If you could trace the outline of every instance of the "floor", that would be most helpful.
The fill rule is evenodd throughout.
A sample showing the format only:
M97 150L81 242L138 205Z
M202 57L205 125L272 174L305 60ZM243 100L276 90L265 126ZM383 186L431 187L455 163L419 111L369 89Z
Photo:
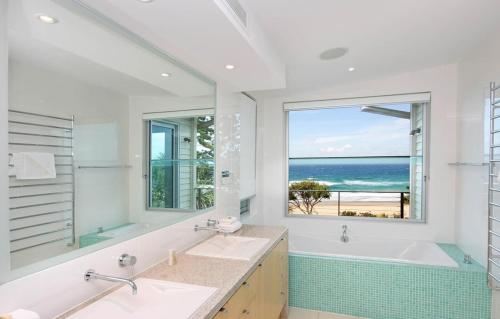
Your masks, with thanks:
M337 314L317 311L310 310L299 308L290 307L289 312L288 319L363 319L363 318Z

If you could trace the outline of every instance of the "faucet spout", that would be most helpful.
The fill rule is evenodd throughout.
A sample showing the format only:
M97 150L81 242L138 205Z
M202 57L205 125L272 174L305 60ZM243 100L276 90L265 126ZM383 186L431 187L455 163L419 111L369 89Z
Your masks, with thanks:
M349 240L349 236L347 234L347 225L343 225L342 228L343 231L340 239L342 241L340 242L347 243Z
M93 279L103 280L105 281L122 283L126 284L130 286L132 290L132 294L135 295L137 294L137 286L133 280L126 279L126 278L111 276L104 275L96 273L94 269L90 269L85 272L84 277L84 281L89 281Z

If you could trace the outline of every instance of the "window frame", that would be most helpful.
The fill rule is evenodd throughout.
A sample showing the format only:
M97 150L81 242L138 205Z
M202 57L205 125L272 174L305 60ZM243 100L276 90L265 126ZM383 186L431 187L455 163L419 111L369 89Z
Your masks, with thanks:
M168 122L168 120L155 119L145 120L146 124L146 155L146 159L147 173L145 177L146 181L146 192L145 209L149 211L187 211L180 208L172 208L152 207L151 202L151 166L151 130L153 123L170 128L174 127L174 146L175 158L178 158L179 151L180 137L178 131L178 126L176 123ZM173 198L174 202L174 206L178 204L180 195L179 188L179 170L174 167L174 175L173 173L175 179L173 189L174 193Z
M362 222L363 221L387 223L420 224L428 224L428 185L430 178L429 174L430 152L430 138L431 132L430 117L432 101L430 92L425 92L429 94L427 101L411 102L400 102L403 103L419 103L423 105L423 144L423 173L422 196L422 218L417 220L415 219L406 219L367 217L339 216L316 215L292 214L288 214L289 196L289 113L295 111L304 111L318 109L331 109L363 105L362 100L369 97L364 97L344 99L318 100L291 102L283 102L283 130L284 141L283 145L284 163L283 169L284 171L284 185L283 183L284 194L283 198L284 202L284 217L289 218L295 218L318 219L356 221ZM335 101L348 100L351 102L359 99L360 103L344 105L326 106L297 109L287 109L286 104L290 103L309 104L317 103L322 104L328 101ZM395 104L391 100L392 97L397 97L399 94L387 95L388 102L379 104ZM374 98L384 98L384 96L377 96Z
M240 215L249 214L251 210L251 201L252 197L247 197L249 198L241 199L240 202Z

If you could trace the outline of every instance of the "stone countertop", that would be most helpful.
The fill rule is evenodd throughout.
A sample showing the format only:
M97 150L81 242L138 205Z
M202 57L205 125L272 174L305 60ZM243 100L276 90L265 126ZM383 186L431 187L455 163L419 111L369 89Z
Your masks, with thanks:
M267 226L245 225L239 231L230 235L235 236L266 238L270 240L262 251L249 261L188 255L183 252L177 253L177 263L170 267L165 260L134 277L139 279L140 277L206 286L217 288L217 290L189 319L213 318L219 310L237 290L241 285L252 273L278 243L281 238L287 234L287 228L278 226ZM64 319L108 294L117 289L117 287L114 289L101 294L82 304L60 316L55 319Z

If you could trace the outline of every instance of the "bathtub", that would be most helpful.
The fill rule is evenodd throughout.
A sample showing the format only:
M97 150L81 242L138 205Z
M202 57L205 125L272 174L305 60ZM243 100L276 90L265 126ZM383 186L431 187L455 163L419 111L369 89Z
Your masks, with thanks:
M384 239L366 239L351 237L348 243L344 243L339 240L328 240L305 236L290 236L290 253L295 254L349 258L390 262L407 263L435 266L454 267L458 267L458 264L436 244L432 242L407 240L396 239L392 240Z
M471 264L465 264L461 262L464 252L454 244L438 244L422 241L400 240L366 239L351 236L349 243L343 243L338 239L325 240L314 236L294 236L290 233L289 272L289 306L372 319L433 319L442 318L465 319L491 319L491 291L486 284L487 271L475 261Z

